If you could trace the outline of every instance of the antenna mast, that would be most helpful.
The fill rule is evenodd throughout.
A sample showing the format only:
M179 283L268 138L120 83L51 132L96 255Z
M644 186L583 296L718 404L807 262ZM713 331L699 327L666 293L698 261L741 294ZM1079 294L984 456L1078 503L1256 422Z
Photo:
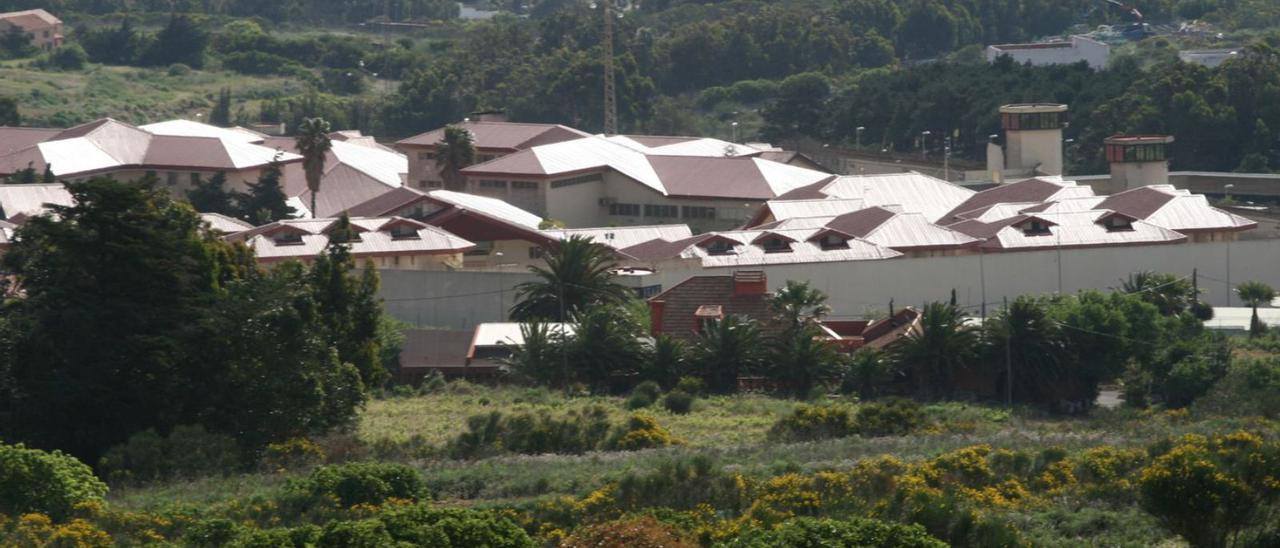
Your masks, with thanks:
M617 112L614 67L613 4L614 0L599 0L602 5L602 12L604 20L603 30L604 100L603 132L607 135L617 134Z

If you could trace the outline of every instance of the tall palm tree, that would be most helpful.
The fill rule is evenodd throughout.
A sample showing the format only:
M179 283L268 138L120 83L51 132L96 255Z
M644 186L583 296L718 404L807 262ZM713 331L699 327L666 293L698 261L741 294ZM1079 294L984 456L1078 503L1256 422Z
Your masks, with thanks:
M765 351L758 329L753 320L730 316L720 320L711 321L704 325L692 351L692 361L707 381L708 389L714 392L729 393L736 390L738 377L743 373L758 369L763 362Z
M1191 306L1197 299L1196 290L1189 280L1167 273L1155 273L1148 271L1142 271L1131 275L1128 279L1123 282L1121 289L1126 293L1137 294L1141 296L1143 300L1157 306L1163 315L1170 316L1180 314Z
M833 376L841 362L841 358L834 345L825 335L816 323L803 323L798 329L785 331L772 344L768 369L767 373L775 380L791 388L793 396L806 399L821 379Z
M460 170L475 163L475 148L471 133L464 128L451 125L445 127L443 138L436 146L436 164L446 184L447 190L463 191L464 183Z
M821 319L830 312L830 308L826 305L827 297L822 291L812 288L808 282L800 282L792 280L788 280L785 286L777 291L770 301L770 305L778 320L786 330L791 331L799 328L804 324Z
M1081 379L1083 372L1073 369L1062 328L1050 315L1045 301L1030 297L1019 297L986 324L989 364L1002 372L1006 366L1013 368L1014 396L1017 400L1041 403L1055 403L1064 396L1077 395L1069 390L1083 382L1091 389L1096 385L1094 379Z
M1265 283L1254 281L1247 281L1236 286L1236 292L1243 301L1252 308L1252 312L1250 328L1250 337L1254 337L1262 333L1265 329L1265 325L1261 321L1258 315L1258 306L1262 304L1269 304L1276 296L1276 290Z
M892 358L899 369L910 372L918 389L927 398L935 398L951 392L954 372L972 364L977 355L979 347L978 332L970 326L965 325L960 309L941 302L934 302L925 305L921 319L920 328L895 341L888 349Z
M329 134L331 130L330 124L322 118L307 118L300 124L298 134L295 141L299 152L303 157L303 165L307 187L311 193L310 204L311 214L313 218L318 216L316 209L316 196L320 190L321 181L324 172L327 154L332 148L332 144Z
M519 284L516 288L517 304L512 308L511 317L518 321L537 319L564 321L591 306L617 304L623 303L631 297L629 290L614 281L614 271L617 266L611 249L586 237L575 235L552 246L545 257L545 266L530 266L528 270L541 279Z

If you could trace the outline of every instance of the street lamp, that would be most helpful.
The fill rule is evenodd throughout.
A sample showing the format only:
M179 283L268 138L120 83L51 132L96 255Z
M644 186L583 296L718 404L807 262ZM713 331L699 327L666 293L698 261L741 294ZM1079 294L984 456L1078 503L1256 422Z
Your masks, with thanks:
M1063 142L1062 173L1064 179L1067 175L1067 171L1069 148L1070 145L1075 142L1075 139L1065 139Z
M498 275L497 276L499 288L499 312L498 321L500 322L505 320L505 281L502 277L502 271L503 265L502 260L505 254L501 251L497 251L494 255L497 262Z
M921 146L922 160L927 160L927 137L932 134L930 130L925 130L921 132Z
M735 121L731 122L732 134L732 142L736 143L738 140L737 133L739 122L735 120Z
M866 128L863 126L859 126L855 128L856 136L856 148L861 149L862 147L862 134Z

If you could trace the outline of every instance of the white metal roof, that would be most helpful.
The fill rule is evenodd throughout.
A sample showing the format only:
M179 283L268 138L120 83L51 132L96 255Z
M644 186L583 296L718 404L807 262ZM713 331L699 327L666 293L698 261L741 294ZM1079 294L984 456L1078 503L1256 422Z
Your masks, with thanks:
M667 194L659 177L647 160L644 153L602 137L592 136L569 141L534 147L530 150L547 174L552 175L596 168L610 167L658 192Z
M715 157L740 156L757 154L763 151L750 145L729 142L713 138L686 138L672 137L670 143L660 144L656 146L646 145L635 139L644 137L636 136L616 135L608 136L600 135L600 137L644 153L661 155Z
M1210 329L1240 331L1249 331L1251 326L1252 309L1248 307L1213 307L1213 319L1204 322L1205 327ZM1259 319L1269 326L1280 326L1280 308L1272 308L1260 307L1258 311Z
M499 199L472 194L443 190L436 190L426 193L432 198L464 209L482 214L502 221L514 223L533 230L538 230L543 218Z
M865 207L863 200L859 198L851 199L839 199L830 198L826 199L786 200L772 200L766 203L774 220L783 221L791 219L817 217L832 217L859 210Z
M524 344L522 328L525 324L510 322L496 322L492 323L482 323L476 326L472 343L473 348L486 346L490 347L507 345L520 346ZM575 331L575 326L570 323L549 322L545 324L550 332L568 334L572 335Z
M217 213L201 213L200 216L203 221L208 224L210 229L216 232L224 234L232 234L243 231L253 229L254 226L241 220Z
M896 174L841 176L822 188L821 192L833 198L861 199L865 206L901 205L904 211L922 213L930 222L934 222L975 194L973 191L945 181L914 172Z
M155 135L220 138L248 143L260 143L265 139L265 135L241 127L225 128L193 121L181 119L175 119L141 126L139 128Z
M47 204L70 206L74 203L71 195L61 183L52 184L0 184L0 213L6 219L19 215L30 217L40 215L47 211Z
M1243 217L1212 207L1205 196L1191 194L1182 190L1175 197L1145 220L1153 224L1175 230L1197 230L1220 229L1245 226L1255 223Z
M916 247L934 247L957 246L973 243L979 240L962 233L930 223L921 213L898 213L862 238L867 241L882 246L896 249Z
M563 240L574 235L590 237L596 242L604 244L616 249L620 249L657 239L676 241L692 237L692 232L688 226L683 224L669 225L627 226L595 228L565 229L556 229L543 231L552 236Z
M1050 248L1060 246L1080 246L1119 245L1153 243L1170 243L1186 240L1186 235L1139 220L1132 222L1132 230L1109 230L1097 221L1108 212L1095 210L1069 213L1035 214L1035 217L1054 223L1049 228L1050 233L1042 235L1028 235L1018 226L1012 225L1002 228L985 246L1012 249Z
M381 254L406 255L461 252L474 246L474 244L437 227L406 219L390 217L386 218L353 218L350 223L366 231L358 233L358 239L349 242L352 255L356 257ZM329 243L329 237L323 232L338 220L330 218L323 219L289 220L258 228L245 242L254 249L259 259L271 260L313 257L322 252ZM304 231L301 244L277 245L272 236L280 227L288 227ZM393 221L417 226L417 238L394 238L392 234L381 229Z
M366 174L391 188L399 187L402 183L401 174L408 173L408 160L406 155L378 146L369 146L355 142L334 140L332 144L332 152L340 163L348 165Z
M806 241L817 231L812 229L794 230L749 230L716 232L712 234L738 242L732 253L714 256L698 245L691 245L680 253L681 258L700 258L703 266L708 268L713 267L777 264L788 264L888 259L903 256L900 252L863 240L855 238L849 240L847 249L822 249L820 245ZM764 234L776 234L792 240L789 245L790 252L767 252L762 246L751 243Z

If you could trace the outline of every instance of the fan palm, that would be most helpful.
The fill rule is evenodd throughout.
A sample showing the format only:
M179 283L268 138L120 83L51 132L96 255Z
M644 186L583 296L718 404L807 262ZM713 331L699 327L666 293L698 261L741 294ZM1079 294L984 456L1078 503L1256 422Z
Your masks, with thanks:
M1254 337L1261 333L1265 328L1258 315L1258 307L1262 304L1269 304L1276 296L1276 290L1264 283L1256 281L1248 281L1237 285L1236 292L1243 301L1252 308L1252 312L1250 328L1250 336Z
M1163 315L1170 316L1180 314L1191 306L1197 299L1196 290L1188 280L1172 274L1142 271L1130 275L1129 279L1124 281L1121 288L1126 293L1137 294L1141 296L1143 300L1157 306Z
M1005 364L1007 359L1013 369L1014 395L1017 400L1052 404L1064 394L1060 389L1081 381L1080 372L1072 370L1069 350L1059 324L1051 317L1043 301L1028 297L1020 297L986 324L990 363Z
M445 182L448 190L463 190L464 182L460 170L475 163L475 148L471 133L467 130L461 127L451 125L445 127L443 138L436 146L436 166Z
M736 390L738 377L743 373L757 369L763 361L764 349L758 328L752 320L730 316L720 320L713 320L704 325L692 351L692 361L708 382L708 387L712 392L728 393Z
M819 320L830 312L830 308L826 305L827 297L824 293L811 287L808 282L799 282L792 280L788 280L785 286L777 291L770 301L770 305L779 321L783 324L784 329L791 331L797 329L803 324L815 320Z
M516 285L517 303L510 314L514 320L548 319L562 322L592 306L624 303L630 296L629 290L614 281L613 271L617 267L612 250L585 237L575 235L554 245L545 256L545 266L530 266L528 270L541 279Z
M329 135L331 128L330 124L322 118L307 118L299 126L299 133L295 140L298 151L303 157L303 166L307 186L311 194L310 202L311 216L314 218L318 216L316 209L316 197L320 189L321 182L324 172L327 154L332 148L332 143Z
M955 372L972 364L978 352L979 337L977 331L964 323L960 309L941 302L932 302L924 307L920 327L894 342L889 348L890 355L899 369L910 372L923 397L934 398L950 392Z

